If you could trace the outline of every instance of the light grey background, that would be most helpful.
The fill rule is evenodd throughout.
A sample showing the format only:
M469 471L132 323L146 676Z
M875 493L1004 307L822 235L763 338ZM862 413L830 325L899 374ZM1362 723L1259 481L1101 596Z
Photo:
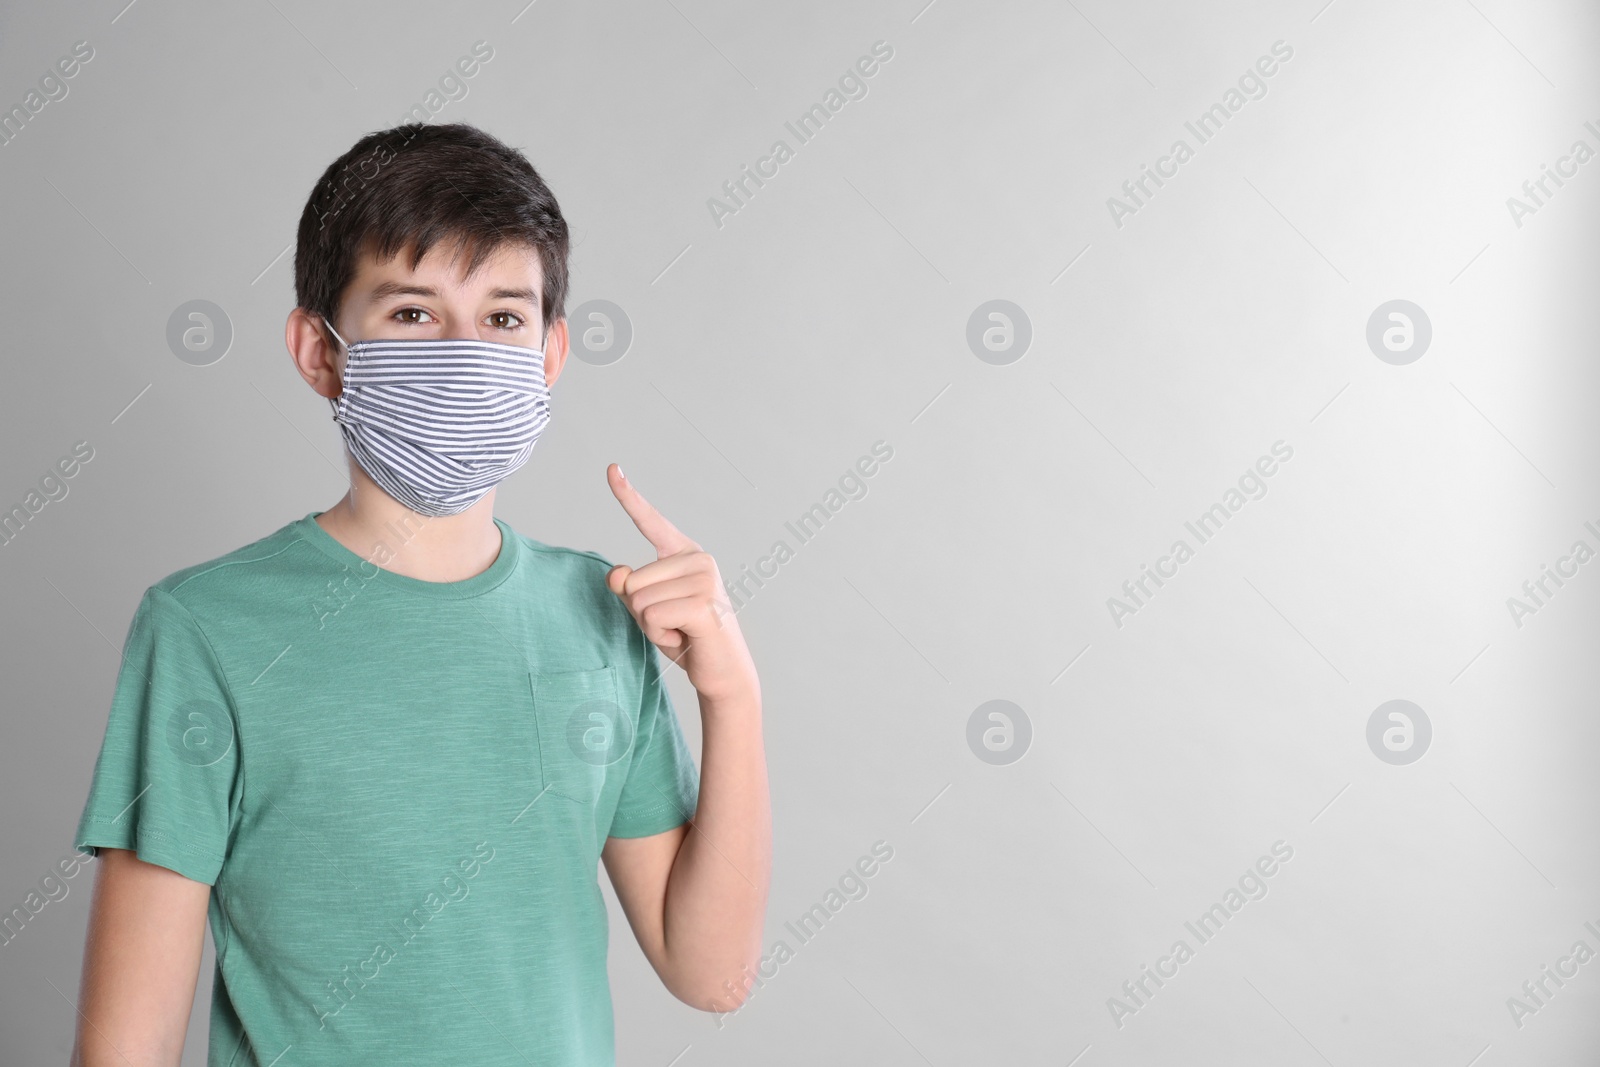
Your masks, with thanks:
M634 562L649 552L603 481L612 460L732 577L784 538L797 552L739 614L763 676L777 848L767 939L795 950L741 1012L720 1021L676 1003L652 975L612 900L618 1063L654 1067L724 1064L1560 1064L1600 1057L1600 961L1590 961L1519 1028L1506 1002L1600 923L1595 693L1600 561L1590 561L1519 628L1505 602L1600 522L1594 404L1599 160L1587 163L1518 227L1505 202L1582 139L1598 150L1597 9L1578 0L1191 4L727 2L217 5L97 2L0 7L0 105L11 106L79 39L95 56L0 154L6 353L0 408L0 502L9 508L80 438L96 456L0 555L5 612L0 911L16 907L72 843L132 610L148 584L335 502L345 489L337 431L285 355L295 225L315 177L361 134L397 123L479 39L495 56L432 121L470 120L523 149L552 186L574 230L573 301L614 301L636 333L624 359L569 368L535 459L501 488L498 513L524 534ZM0 948L0 1063L66 1062L93 868ZM1280 439L1294 457L1122 627L1105 604ZM235 332L226 357L202 368L178 360L164 338L174 308L213 300ZM1409 766L1381 762L1365 740L1372 710L1399 697L1426 709L1432 746ZM996 698L1020 705L1034 731L1024 759L996 767L967 747L968 716ZM1415 363L1381 362L1365 343L1368 315L1394 298L1425 309L1434 338ZM968 316L995 298L1021 306L1034 336L1021 360L993 366L967 347ZM810 144L784 130L880 39L895 53ZM809 944L785 930L880 839L895 855ZM1184 129L1280 39L1294 54L1206 145ZM1295 852L1209 944L1185 930L1279 839ZM785 533L879 439L895 454L808 545ZM1181 136L1196 154L1119 228L1106 202ZM718 228L706 202L781 137L796 156ZM1107 1003L1182 937L1195 955L1119 1028ZM208 950L184 1063L203 1063L212 962ZM675 672L671 694L697 747L694 694Z

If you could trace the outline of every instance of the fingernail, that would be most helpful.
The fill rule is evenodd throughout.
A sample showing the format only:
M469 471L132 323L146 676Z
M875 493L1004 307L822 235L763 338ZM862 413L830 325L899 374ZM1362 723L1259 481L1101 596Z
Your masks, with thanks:
M619 476L622 480L626 481L626 476L623 471L619 464L617 468Z

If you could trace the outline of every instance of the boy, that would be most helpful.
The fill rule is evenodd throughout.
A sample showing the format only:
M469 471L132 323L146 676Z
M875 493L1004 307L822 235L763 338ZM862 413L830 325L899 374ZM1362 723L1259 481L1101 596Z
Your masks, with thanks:
M75 843L99 854L73 1063L82 1067L178 1064L208 919L217 949L208 1062L211 1067L293 1067L425 1064L610 1066L614 1061L601 861L646 958L674 996L701 1010L731 1011L758 956L770 867L770 826L758 678L711 558L648 504L612 464L609 488L658 556L637 569L521 536L492 514L497 483L526 461L549 415L549 390L567 361L567 228L552 193L521 154L470 125L408 125L366 136L324 172L300 219L287 344L299 375L331 403L349 454L349 494L232 553L176 572L147 589L131 624L102 747ZM697 692L703 726L702 773L693 765L661 675L665 656L684 669Z

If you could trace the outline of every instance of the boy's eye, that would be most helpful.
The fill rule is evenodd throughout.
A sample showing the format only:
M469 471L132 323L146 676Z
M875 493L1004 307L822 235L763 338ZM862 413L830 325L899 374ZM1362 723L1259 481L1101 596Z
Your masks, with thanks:
M489 323L497 329L510 330L518 329L524 325L522 316L504 310L491 313L488 317ZM392 317L407 325L416 325L432 320L431 314L424 309L417 307L405 307L395 311Z

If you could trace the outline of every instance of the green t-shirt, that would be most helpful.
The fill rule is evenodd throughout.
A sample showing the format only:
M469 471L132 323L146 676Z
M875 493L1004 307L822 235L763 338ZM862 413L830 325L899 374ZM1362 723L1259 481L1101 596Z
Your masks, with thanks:
M431 583L382 569L387 553L363 559L322 530L311 513L248 546L173 574L147 589L129 628L104 740L75 840L80 849L114 846L213 887L208 917L216 948L208 1067L299 1067L460 1063L483 1067L610 1067L615 1061L607 969L607 912L598 883L599 855L607 837L642 837L675 828L693 814L700 780L659 671L665 662L603 580L611 564L596 553L549 546L518 535L500 518L501 550L488 570L459 582Z

